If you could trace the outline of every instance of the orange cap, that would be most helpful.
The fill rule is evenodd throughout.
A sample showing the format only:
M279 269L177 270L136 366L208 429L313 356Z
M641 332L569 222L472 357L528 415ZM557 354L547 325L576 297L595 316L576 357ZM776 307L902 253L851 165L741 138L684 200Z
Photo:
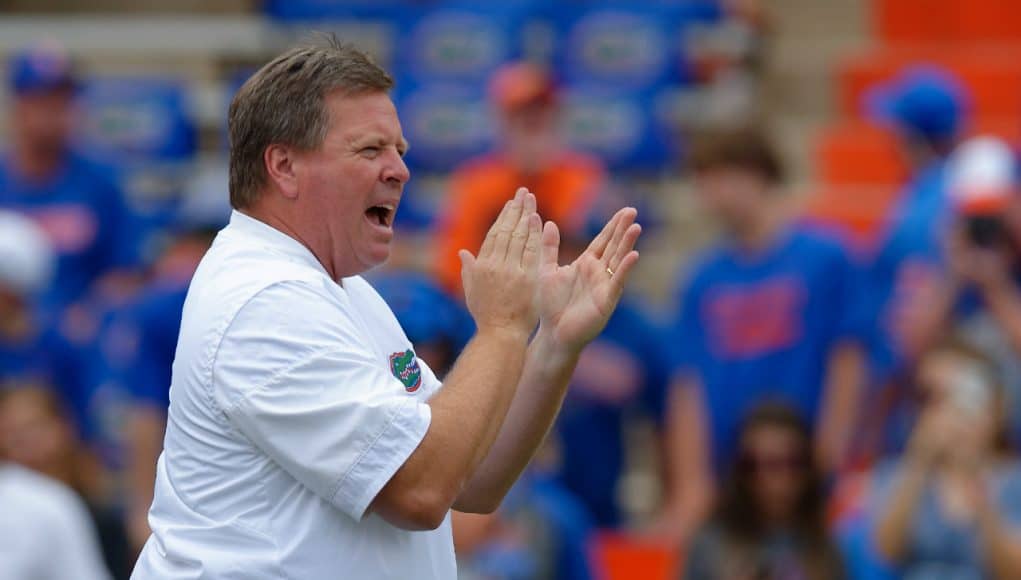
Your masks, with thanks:
M546 70L536 65L526 62L516 62L503 66L495 72L489 83L489 94L494 103L503 111L513 111L532 104L551 104L555 102L556 90L553 80Z

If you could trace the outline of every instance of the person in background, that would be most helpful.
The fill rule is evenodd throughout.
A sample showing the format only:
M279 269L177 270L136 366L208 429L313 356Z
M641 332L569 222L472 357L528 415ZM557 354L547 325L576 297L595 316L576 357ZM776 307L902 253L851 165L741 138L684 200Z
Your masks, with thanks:
M74 98L78 83L68 55L57 46L39 45L19 52L9 62L8 84L11 91L11 105L8 117L9 150L0 154L0 208L12 209L31 217L49 236L58 257L54 282L39 296L42 303L58 311L82 297L92 285L105 276L105 288L116 289L121 277L128 276L126 268L134 265L137 248L134 242L136 223L109 171L73 150L70 145L74 121Z
M873 343L871 355L881 382L902 374L908 354L899 343L895 327L904 307L913 303L925 279L930 277L942 251L943 239L952 215L948 193L948 158L959 142L966 122L969 97L958 81L948 73L934 69L911 69L889 83L878 87L867 97L874 118L891 125L900 137L913 174L891 216L889 225L869 268L870 290L872 307L881 325Z
M45 234L34 222L17 213L0 210L0 373L7 377L38 376L44 374L50 380L58 362L50 357L52 350L41 311L33 305L32 297L49 285L54 267L54 254L52 246Z
M62 332L62 328L53 324L52 317L32 299L48 287L55 269L56 257L48 237L32 220L18 213L0 210L0 375L12 381L49 385L58 396L62 407L68 410L77 436L83 438L93 430L86 403L90 399L86 369L83 362L86 358ZM104 403L99 406L110 407Z
M493 514L452 513L453 540L458 562L458 579L463 580L591 580L599 577L589 561L591 534L596 530L595 525L585 506L556 479L554 446L547 443L510 492L503 505Z
M873 88L866 96L867 113L878 122L891 127L899 137L904 156L908 163L910 172L909 181L893 217L896 229L899 221L918 218L935 218L946 204L946 161L961 139L968 121L970 96L957 78L947 71L931 67L909 68L891 81Z
M5 578L43 580L109 580L110 576L103 564L97 540L86 509L81 500L66 486L57 481L6 461L0 455L0 533L0 566Z
M669 399L667 454L669 488L656 533L673 541L684 542L697 527L712 503L713 480L737 453L739 427L746 413L765 400L780 400L793 405L812 428L815 456L828 474L840 470L847 456L857 418L864 373L864 346L868 332L858 302L859 272L840 245L794 223L786 210L780 188L784 177L780 161L765 135L751 128L721 133L696 145L690 160L698 198L722 227L724 237L692 270L678 300L680 310L670 348L676 367Z
M93 454L81 444L75 428L56 393L49 386L15 383L0 390L0 459L16 464L59 482L79 495L85 503L91 528L88 535L94 534L98 537L105 565L115 579L127 579L130 571L130 560L127 538L120 513L107 503L100 478L102 473ZM66 578L81 578L77 573ZM59 500L61 504L67 504L67 500Z
M1018 359L1021 348L1021 202L1017 193L1016 161L1014 153L1007 144L995 138L981 137L964 142L953 155L948 165L948 207L939 240L934 244L925 267L917 263L912 276L912 292L903 292L889 314L890 334L908 370L918 356L949 333L957 332L989 354L995 361L1005 386L1014 402L1007 419L1015 433L1021 425L1021 364ZM906 437L895 437L886 444L897 447Z
M997 378L996 368L983 352L952 338L928 350L918 364L916 392L923 401L922 410L905 455L899 459L880 466L875 472L874 491L870 504L875 546L881 557L894 566L905 580L947 578L1016 578L1021 566L1021 464L1008 447L1004 420L1005 394Z
M489 94L499 119L500 142L496 151L468 161L451 174L448 196L438 232L436 273L441 285L455 296L459 296L461 281L458 251L462 249L473 251L479 248L494 217L500 212L507 192L523 185L536 194L539 215L568 229L577 226L589 201L603 189L606 176L599 161L589 156L567 149L558 130L559 113L556 87L548 72L532 64L519 62L507 65L495 73L489 84Z
M682 577L687 580L748 580L752 579L835 580L846 577L840 555L827 530L825 476L815 465L811 430L797 409L783 405L765 404L752 411L741 429L737 456L724 483L714 516L700 529L689 549Z

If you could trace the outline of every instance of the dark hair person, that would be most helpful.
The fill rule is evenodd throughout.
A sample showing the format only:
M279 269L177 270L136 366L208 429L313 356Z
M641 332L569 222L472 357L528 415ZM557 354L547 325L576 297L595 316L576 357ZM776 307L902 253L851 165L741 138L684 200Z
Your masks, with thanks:
M813 463L810 430L798 413L785 405L766 403L751 412L741 430L739 456L724 484L715 514L696 536L689 552L683 578L693 580L793 579L804 580L834 580L844 576L842 563L834 543L830 540L825 520L826 497L822 474Z

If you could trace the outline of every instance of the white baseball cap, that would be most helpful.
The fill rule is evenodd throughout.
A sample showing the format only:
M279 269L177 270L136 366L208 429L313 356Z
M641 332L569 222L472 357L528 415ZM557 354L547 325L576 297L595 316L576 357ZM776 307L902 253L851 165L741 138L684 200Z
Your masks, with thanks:
M9 211L0 210L0 287L24 296L43 290L50 282L55 265L55 257L52 245L45 233L30 219L20 214Z
M1002 209L1010 199L1016 186L1016 164L1013 151L1007 143L995 137L983 136L969 139L956 148L949 161L949 192L957 207L965 213L981 213Z

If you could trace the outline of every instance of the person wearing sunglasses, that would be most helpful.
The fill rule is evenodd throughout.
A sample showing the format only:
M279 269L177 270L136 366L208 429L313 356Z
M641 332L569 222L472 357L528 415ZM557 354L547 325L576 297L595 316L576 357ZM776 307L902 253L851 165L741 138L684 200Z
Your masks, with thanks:
M739 434L739 452L724 483L714 515L697 533L691 545L681 577L686 580L838 580L845 577L843 563L826 527L825 513L826 495L823 474L813 461L811 436L808 426L794 409L783 404L768 402L756 407L747 417Z

